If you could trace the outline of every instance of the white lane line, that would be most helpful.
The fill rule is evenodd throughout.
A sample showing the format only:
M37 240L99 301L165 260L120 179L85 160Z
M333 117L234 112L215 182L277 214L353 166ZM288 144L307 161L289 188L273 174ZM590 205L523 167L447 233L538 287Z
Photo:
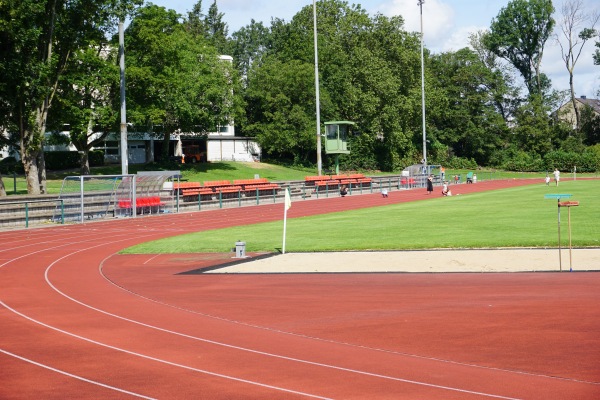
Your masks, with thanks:
M64 297L77 304L103 314L134 324L177 336L227 348L284 360L294 362L366 376L411 384L456 392L473 394L491 398L510 400L518 400L514 398L457 388L395 377L327 364L285 356L233 345L193 336L170 330L120 316L97 308L82 302L68 295L53 285L48 276L51 269L55 265L60 261L80 252L108 244L104 243L86 249L82 249L63 256L53 261L47 268L45 274L46 281L51 288ZM279 388L277 390L288 390ZM231 377L230 379L240 379Z
M0 300L0 304L13 313L29 321L55 331L81 340L89 343L134 356L191 371L206 374L212 376L235 381L265 388L303 396L317 399L328 400L328 398L292 390L283 388L248 380L196 368L185 365L172 362L143 354L131 351L97 341L69 332L34 319L12 308Z
M3 353L7 355L48 370L82 381L88 383L106 388L112 390L144 399L153 400L155 398L144 396L144 395L132 392L112 386L95 381L76 375L55 368L18 355L7 351L0 348L0 353Z

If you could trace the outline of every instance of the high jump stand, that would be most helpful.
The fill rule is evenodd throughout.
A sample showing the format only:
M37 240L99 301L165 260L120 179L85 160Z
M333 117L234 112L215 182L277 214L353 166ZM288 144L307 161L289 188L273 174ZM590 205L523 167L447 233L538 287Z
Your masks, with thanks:
M570 194L547 194L544 198L556 198L558 206L558 238L559 260L559 268L561 272L562 270L561 241L560 215L561 207L567 207L568 211L568 224L569 246L569 258L570 270L572 273L572 248L571 231L571 227L570 208L574 206L579 206L579 201L561 201L561 198L569 198L573 196Z

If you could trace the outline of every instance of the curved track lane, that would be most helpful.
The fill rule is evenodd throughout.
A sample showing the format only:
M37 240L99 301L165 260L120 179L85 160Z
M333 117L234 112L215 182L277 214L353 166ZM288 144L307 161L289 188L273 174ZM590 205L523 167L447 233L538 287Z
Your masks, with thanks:
M281 219L281 204L270 205L0 233L3 248L0 252L0 366L0 398L248 398L265 399L320 398L437 399L532 398L536 399L591 398L600 396L598 335L584 335L587 329L598 331L600 323L597 274L497 274L491 282L488 275L395 275L375 274L267 276L176 275L192 268L188 265L163 265L148 255L146 265L115 254L122 248L138 243L188 232L192 226L208 229ZM423 189L391 193L386 200L376 194L295 202L288 214L289 218L397 202L427 199ZM532 183L528 181L503 181L460 186L461 193ZM523 324L560 335L536 346ZM547 304L540 287L551 288L559 295L579 296ZM562 343L568 338L586 340L586 346ZM561 331L553 325L582 323L586 324ZM551 310L554 305L568 308L561 313ZM551 320L531 319L536 312ZM595 303L595 308L581 307L581 303ZM565 365L549 365L554 360Z

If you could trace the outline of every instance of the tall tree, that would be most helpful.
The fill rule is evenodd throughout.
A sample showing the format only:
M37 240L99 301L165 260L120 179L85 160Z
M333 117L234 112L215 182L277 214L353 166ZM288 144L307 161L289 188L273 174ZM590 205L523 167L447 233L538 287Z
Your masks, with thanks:
M58 132L63 125L68 122L70 140L79 152L80 160L81 174L85 175L90 173L89 158L89 151L100 144L112 132L118 132L120 90L119 83L119 72L115 57L109 57L109 49L107 43L98 43L86 49L81 49L73 54L74 61L64 72L58 82L56 101L53 106L53 110L48 119L48 128Z
M488 88L493 99L496 109L507 123L514 118L515 113L522 101L521 91L521 87L516 84L515 69L510 67L506 60L500 58L484 45L485 36L489 34L489 31L477 31L469 35L469 43L471 47L477 55L481 63L494 74L495 78Z
M470 49L466 48L453 52L448 52L433 56L430 68L433 73L431 78L438 89L438 95L446 100L443 112L432 112L433 125L430 131L432 138L443 143L451 149L454 155L465 158L473 158L480 165L487 164L492 154L508 136L508 127L501 114L496 111L496 99L498 87L505 86L499 73L490 69L481 61L476 53Z
M13 120L19 131L22 162L25 170L28 194L40 194L45 186L45 167L43 157L43 146L47 117L56 92L58 81L62 73L72 60L72 54L80 48L86 48L91 40L105 36L116 27L117 18L124 16L130 6L141 3L141 0L125 0L118 2L111 0L17 0L6 2L0 2L0 15L3 22L0 26L0 69L3 75L12 77L5 85L6 101L10 105L8 114L3 116Z
M540 70L545 45L552 32L555 22L552 16L554 9L551 0L512 0L506 7L502 8L496 18L492 21L489 34L484 37L484 45L498 56L507 60L521 73L530 95L541 95L550 86L547 77Z
M256 22L253 18L250 24L233 33L232 36L232 55L237 68L241 75L242 79L246 80L250 68L255 62L259 62L267 51L270 41L270 30L264 26L262 22Z
M215 130L217 126L227 125L234 116L239 105L236 74L230 63L221 61L215 49L202 38L190 33L180 21L180 15L173 11L152 4L138 10L127 30L126 45L128 52L128 113L135 128L156 131L156 127L160 126L159 133L163 138L162 154L163 160L168 157L170 135L178 130L188 133L202 135Z
M386 17L379 14L372 18L359 6L336 0L325 0L317 3L321 115L323 120L350 120L356 122L359 134L351 139L352 151L349 156L341 157L341 162L353 168L396 169L417 158L414 143L420 131L420 80L420 48L418 36L404 31L402 17ZM270 154L314 154L316 125L315 115L314 70L314 58L313 35L313 8L307 5L288 23L281 20L273 21L271 27L271 43L261 63L251 66L248 83L248 134L255 134L263 147L271 149L274 143L286 143L286 138L274 141L280 135L292 135L294 123L300 122L297 131L303 140L294 143L295 147L280 146ZM261 73L262 69L269 70L269 76ZM435 102L437 98L433 97L428 101ZM277 78L278 85L271 84ZM333 161L326 158L325 163Z
M229 54L228 29L227 23L223 21L224 14L218 11L217 0L214 0L210 7L206 16L205 17L205 24L209 41L216 49L219 54Z
M575 113L577 130L581 128L581 122L580 111L575 98L574 82L574 69L576 64L587 41L597 35L595 27L598 22L600 15L597 11L591 12L585 9L582 0L566 0L561 7L561 17L558 22L561 35L557 35L556 39L561 49L561 55L569 75L570 96L573 107Z

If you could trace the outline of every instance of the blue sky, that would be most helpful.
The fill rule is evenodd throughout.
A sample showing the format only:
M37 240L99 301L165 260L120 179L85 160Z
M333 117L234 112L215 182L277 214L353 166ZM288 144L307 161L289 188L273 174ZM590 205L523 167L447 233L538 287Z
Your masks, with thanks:
M499 13L500 9L508 4L508 0L425 0L423 7L423 28L426 47L435 52L459 49L468 45L468 33L488 28L493 18ZM224 20L228 25L230 34L250 23L251 19L262 22L269 27L272 16L288 21L302 8L313 4L311 0L217 0L218 10L224 14ZM371 16L378 12L388 16L400 15L404 18L406 29L410 31L420 31L420 14L417 0L348 0L349 4L360 4ZM600 66L593 66L592 54L594 50L593 41L588 41L575 68L574 83L577 96L585 95L596 98L600 88ZM568 74L561 58L560 46L551 38L547 43L544 55L542 69L552 80L554 87L561 90L569 88ZM152 3L174 10L184 15L199 1L195 0L152 0ZM595 0L582 0L584 9L591 11L600 9ZM555 19L559 20L563 0L553 0L556 10ZM202 0L202 9L206 12L214 0Z

